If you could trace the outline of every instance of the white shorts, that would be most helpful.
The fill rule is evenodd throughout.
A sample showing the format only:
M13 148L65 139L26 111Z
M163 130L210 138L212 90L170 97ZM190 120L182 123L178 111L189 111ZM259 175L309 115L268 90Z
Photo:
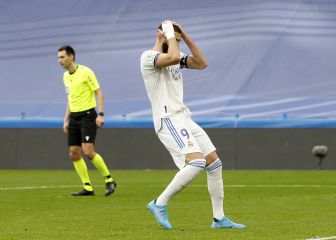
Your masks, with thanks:
M189 113L185 112L181 112L169 118L161 118L161 128L158 133L158 137L170 153L177 167L181 170L185 165L185 158L187 154L197 152L203 153L204 158L216 149L208 136L204 130L197 124L192 120Z

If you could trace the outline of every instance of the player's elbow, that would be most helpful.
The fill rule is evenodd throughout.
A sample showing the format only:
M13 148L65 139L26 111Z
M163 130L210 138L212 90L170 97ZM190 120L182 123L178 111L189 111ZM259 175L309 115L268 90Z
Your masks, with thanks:
M99 88L94 91L94 92L96 96L102 96L103 98L103 94L100 88Z
M206 68L208 65L207 61L205 61L205 62L201 64L199 69L201 69L201 70Z
M179 63L180 62L180 58L179 54L174 54L176 55L172 55L171 58L171 63L174 64L174 65Z
M198 59L194 59L194 68L199 69L201 70L206 68L208 65L208 63L206 59L204 58L196 58Z
M208 65L207 61L203 61L199 63L197 67L197 68L201 70L206 68Z

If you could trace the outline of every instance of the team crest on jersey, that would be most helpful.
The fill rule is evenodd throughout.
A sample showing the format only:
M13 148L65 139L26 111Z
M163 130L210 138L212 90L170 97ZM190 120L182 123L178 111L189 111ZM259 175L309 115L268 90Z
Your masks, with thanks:
M189 140L188 143L188 147L193 147L195 145L192 143L193 142Z
M182 78L182 73L179 67L173 66L169 66L167 69L171 76L175 81L181 80Z

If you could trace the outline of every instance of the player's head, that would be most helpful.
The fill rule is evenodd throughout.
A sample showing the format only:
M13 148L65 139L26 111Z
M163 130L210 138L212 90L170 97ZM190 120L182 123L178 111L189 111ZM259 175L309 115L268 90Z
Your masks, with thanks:
M74 63L75 59L75 51L71 46L67 45L65 45L58 49L58 61L59 63L62 67L67 69Z
M173 25L174 30L175 34L175 37L178 42L182 41L181 40L181 35L182 31L181 31L180 27L174 24ZM165 38L163 42L162 43L162 49L164 53L167 53L168 51L168 42L166 38ZM161 23L158 27L158 30L159 28L162 32L162 25Z

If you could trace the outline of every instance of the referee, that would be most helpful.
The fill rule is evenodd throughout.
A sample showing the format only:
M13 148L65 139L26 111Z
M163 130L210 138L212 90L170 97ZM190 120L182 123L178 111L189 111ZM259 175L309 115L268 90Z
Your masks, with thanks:
M58 49L58 61L61 66L67 70L64 74L63 79L68 98L63 128L68 137L69 154L73 162L75 168L85 188L78 192L71 193L72 196L88 196L95 195L93 188L90 181L86 164L81 155L81 150L87 156L103 177L106 185L105 197L113 193L117 185L111 176L109 171L103 159L94 149L94 145L97 129L97 127L102 127L104 123L103 95L98 82L93 71L86 66L80 65L75 62L75 51L71 46L67 45ZM98 115L95 109L96 105L95 95L98 102Z

